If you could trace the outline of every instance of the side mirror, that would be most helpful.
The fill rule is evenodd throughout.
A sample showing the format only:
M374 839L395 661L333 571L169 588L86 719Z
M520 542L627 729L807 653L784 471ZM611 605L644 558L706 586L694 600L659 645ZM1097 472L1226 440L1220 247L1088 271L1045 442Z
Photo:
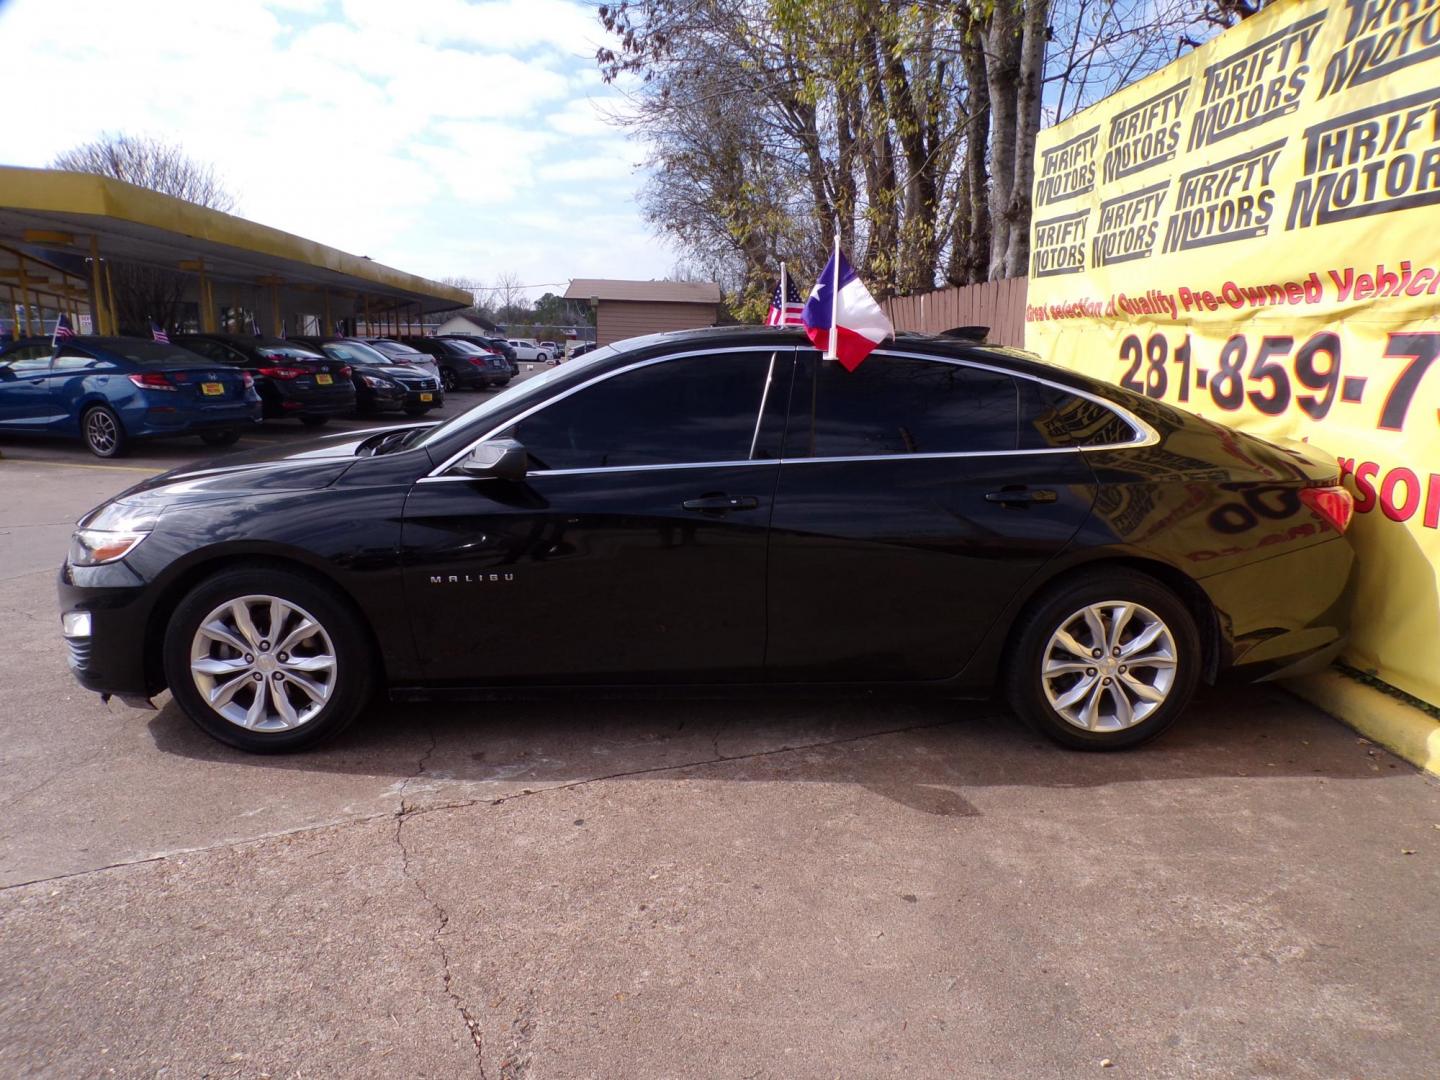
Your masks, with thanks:
M523 445L514 439L496 439L477 445L456 467L462 474L479 479L495 478L510 481L522 481L527 473L528 455Z

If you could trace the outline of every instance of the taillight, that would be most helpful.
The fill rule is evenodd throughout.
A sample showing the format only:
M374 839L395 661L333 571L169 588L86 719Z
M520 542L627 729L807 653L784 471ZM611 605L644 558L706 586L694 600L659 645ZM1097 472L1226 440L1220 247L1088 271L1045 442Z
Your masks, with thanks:
M1354 505L1353 498L1345 488L1338 486L1304 488L1299 493L1301 501L1312 510L1318 514L1341 534L1345 532L1352 518Z
M341 366L340 375L343 378L350 378L352 375L352 369L349 365Z
M245 389L253 389L254 385L254 377L247 371L241 373L242 377L243 385Z
M290 367L280 367L262 367L258 369L258 373L271 378L283 380L295 379L310 374L306 370Z
M486 359L481 357L471 357L467 360L472 366L485 367L487 363Z
M179 389L166 374L161 372L142 372L128 375L129 380L135 385L143 389L174 392Z

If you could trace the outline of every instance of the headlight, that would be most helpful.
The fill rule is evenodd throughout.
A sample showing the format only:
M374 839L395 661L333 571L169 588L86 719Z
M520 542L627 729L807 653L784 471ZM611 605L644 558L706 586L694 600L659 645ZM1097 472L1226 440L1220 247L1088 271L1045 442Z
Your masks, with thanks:
M113 531L81 528L75 531L71 539L68 560L72 566L94 566L113 562L123 558L132 551L149 535L149 531Z
M363 381L369 386L373 388L382 389L392 388L394 384L385 379L368 375L362 375Z

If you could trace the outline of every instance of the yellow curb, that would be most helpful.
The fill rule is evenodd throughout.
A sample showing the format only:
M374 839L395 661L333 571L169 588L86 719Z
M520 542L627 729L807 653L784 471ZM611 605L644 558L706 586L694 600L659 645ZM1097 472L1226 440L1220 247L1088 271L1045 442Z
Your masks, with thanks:
M1440 777L1440 723L1415 707L1335 671L1325 671L1312 676L1284 681L1283 685L1289 690L1427 773Z
M121 471L137 473L148 475L157 475L165 470L161 468L152 468L136 466L122 466L93 464L80 462L18 458L5 458L6 465L26 465L106 471Z

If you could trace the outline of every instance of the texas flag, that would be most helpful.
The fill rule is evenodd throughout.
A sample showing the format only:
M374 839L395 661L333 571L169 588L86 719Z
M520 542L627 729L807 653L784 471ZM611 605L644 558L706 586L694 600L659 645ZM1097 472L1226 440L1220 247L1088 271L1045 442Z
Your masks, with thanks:
M894 335L893 326L858 277L840 249L837 238L835 251L810 294L803 311L803 322L808 336L816 347L825 351L826 358L835 358L849 371L853 371L880 343Z

